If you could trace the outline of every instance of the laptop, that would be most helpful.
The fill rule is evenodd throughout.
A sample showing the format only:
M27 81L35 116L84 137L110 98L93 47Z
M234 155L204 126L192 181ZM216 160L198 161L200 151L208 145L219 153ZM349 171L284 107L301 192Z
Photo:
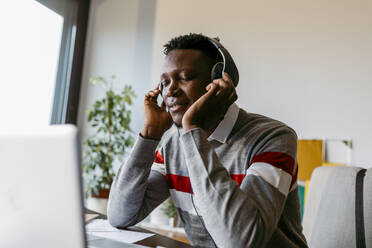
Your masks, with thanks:
M0 130L0 247L15 248L21 247L56 248L117 247L140 247L132 244L125 244L102 238L91 236L85 234L84 215L80 158L80 148L77 128L72 125L56 125L6 132Z

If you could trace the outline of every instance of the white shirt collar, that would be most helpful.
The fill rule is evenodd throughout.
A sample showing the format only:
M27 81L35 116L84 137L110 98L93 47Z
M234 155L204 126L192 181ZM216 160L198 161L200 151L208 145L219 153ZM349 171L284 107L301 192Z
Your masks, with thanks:
M237 104L233 103L229 108L224 117L224 118L219 124L212 134L208 137L208 141L215 140L220 142L221 143L225 143L234 126L239 114L239 108Z

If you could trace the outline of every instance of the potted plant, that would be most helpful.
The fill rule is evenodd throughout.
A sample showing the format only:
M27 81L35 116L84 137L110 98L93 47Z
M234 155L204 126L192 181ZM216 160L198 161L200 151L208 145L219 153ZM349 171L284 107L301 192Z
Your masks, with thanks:
M179 227L179 220L177 211L171 198L168 198L163 204L162 210L169 219L169 223L171 227Z
M124 156L132 146L134 142L133 133L130 127L131 117L131 112L128 106L132 105L132 99L135 98L135 94L131 87L127 85L119 92L115 92L112 87L116 76L112 76L109 81L102 77L96 77L89 80L94 85L99 85L103 88L105 93L103 97L95 101L91 108L87 110L88 122L95 132L83 142L83 162L84 188L86 198L90 197L106 199L105 203L107 204L107 199L109 194L109 190L115 176L113 168L114 163L118 163L122 162Z

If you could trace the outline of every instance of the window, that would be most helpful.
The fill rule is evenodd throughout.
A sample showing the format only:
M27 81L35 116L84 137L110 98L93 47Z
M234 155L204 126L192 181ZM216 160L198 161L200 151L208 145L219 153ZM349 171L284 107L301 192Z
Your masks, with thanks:
M26 125L45 125L57 123L73 122L67 120L69 105L76 104L72 109L77 108L78 96L75 91L80 89L80 77L85 36L89 1L65 0L19 0L17 1L8 1L0 8L0 26L2 31L0 45L0 68L1 73L0 94L0 127L13 128L19 128ZM73 98L69 95L74 91ZM77 37L81 37L78 43ZM82 19L84 25L80 24Z

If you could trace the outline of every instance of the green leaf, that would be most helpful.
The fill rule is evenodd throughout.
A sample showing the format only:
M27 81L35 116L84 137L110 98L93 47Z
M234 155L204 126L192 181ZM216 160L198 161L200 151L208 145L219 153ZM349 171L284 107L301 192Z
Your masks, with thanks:
M87 119L91 127L96 129L95 134L87 139L83 142L83 163L84 190L86 194L105 188L109 188L115 175L112 168L114 161L121 162L122 156L126 154L131 146L133 146L134 140L130 126L131 120L131 111L129 106L133 104L133 98L135 98L135 94L131 86L125 85L120 92L109 89L104 92L104 97L98 99L92 104L92 108L87 111ZM100 76L91 79L92 83L96 84L100 83L106 85L110 83L114 83L115 75L108 80Z

